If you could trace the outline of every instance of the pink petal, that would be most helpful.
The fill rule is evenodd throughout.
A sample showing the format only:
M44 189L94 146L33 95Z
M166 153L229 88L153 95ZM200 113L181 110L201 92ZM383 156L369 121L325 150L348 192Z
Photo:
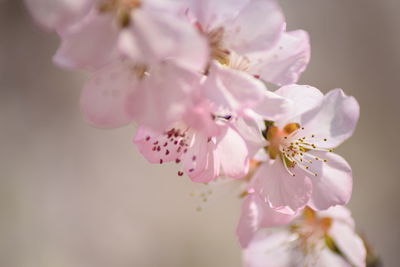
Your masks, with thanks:
M237 234L242 248L246 248L254 237L258 230L265 227L272 227L276 226L285 225L293 219L294 215L289 215L277 212L269 207L269 205L265 202L256 194L251 194L245 198L242 207L241 215L237 229Z
M202 172L194 173L193 174L189 173L188 174L192 181L194 182L203 183L207 183L213 180L219 176L221 167L220 160L218 156L215 151L215 147L211 144L208 144L208 150L205 156L206 158L206 163L204 167Z
M245 142L248 150L248 157L252 159L259 150L267 145L265 138L260 134L262 130L256 122L255 120L250 119L238 118L232 125L233 128L234 126L235 131L238 132Z
M323 94L316 88L310 86L304 85L289 85L279 88L275 93L280 96L289 99L292 103L288 111L284 115L284 120L276 122L281 126L298 121L298 117L304 113L318 106L321 102L323 98Z
M149 162L154 164L158 164L166 162L176 161L176 159L180 159L183 153L183 149L178 150L179 146L174 143L166 134L161 134L153 131L144 127L139 127L134 138L134 142L136 146L140 152Z
M356 234L352 228L345 224L338 222L334 222L329 232L329 234L334 240L339 249L351 263L352 266L360 267L364 267L366 263L365 264L366 258L366 250L363 242L361 238Z
M225 23L226 34L225 41L229 46L229 48L240 54L245 54L270 49L278 42L285 26L284 17L279 7L275 1L269 0L254 0L249 2L240 12L236 18Z
M306 31L298 30L293 32L284 33L275 47L271 51L258 53L250 56L250 60L255 63L248 72L260 75L262 79L280 86L290 84L296 83L308 64L310 59L310 48L309 37Z
M314 134L320 141L315 145L330 148L338 146L352 135L355 129L359 116L359 105L355 98L350 96L346 96L341 89L335 89L327 93L319 105L302 116L301 121L301 125L305 127L305 131ZM328 141L322 141L325 137Z
M219 171L219 166L214 166L214 156L215 144L208 141L208 137L205 136L200 133L196 133L193 140L192 144L184 156L183 165L185 171L192 180L193 181L202 183L207 182L215 178Z
M195 73L193 73L171 62L164 62L158 66L154 66L150 71L150 75L145 77L138 86L135 93L130 96L127 108L130 115L135 118L137 122L154 130L163 131L168 128L171 124L181 120L183 114L190 103L191 94L199 85L199 81L200 77Z
M223 66L216 62L213 62L209 71L209 74L203 85L202 89L204 94L216 107L220 107L221 109L239 112L246 108L251 107L259 103L263 98L266 87L262 82L250 75L244 72L236 70Z
M202 97L196 98L198 97L193 97L194 100L190 106L183 115L183 122L191 128L204 134L208 136L219 136L222 132L225 126L217 123L213 118L213 110L210 101L207 99Z
M310 151L311 154L322 159L326 159L327 162L316 161L310 166L310 170L317 173L318 177L311 177L313 190L310 205L314 209L319 210L323 210L336 205L346 205L350 199L352 191L352 170L348 163L340 156L334 153Z
M228 19L235 17L240 9L251 0L217 0L219 1L211 0L190 0L188 6L188 7L195 21L196 21L202 26L204 30L209 30L219 26Z
M218 138L216 150L219 160L220 158L221 165L225 175L232 178L241 178L245 176L248 172L249 168L249 152L246 143L240 135L232 128L228 127L224 135Z
M130 58L136 62L144 64L157 64L161 61L166 59L173 60L182 65L192 70L199 71L204 70L209 58L208 44L204 36L200 35L195 28L188 22L163 12L154 12L139 9L134 11L132 18L132 22L129 27L122 32L119 42L119 46Z
M87 14L91 7L94 1L92 0L25 0L25 2L28 7L30 12L37 23L45 29L54 31L64 29L80 20L83 16Z
M330 250L326 248L319 251L318 250L318 254L314 256L316 259L315 266L328 267L332 266L339 267L354 267L349 263L341 256Z
M264 89L262 100L254 107L252 111L258 115L262 116L262 118L273 121L278 120L287 112L291 109L291 102L275 93L265 90Z
M255 190L268 201L271 207L275 209L285 210L289 214L293 214L306 206L310 199L312 190L312 187L310 179L297 170L297 166L293 171L297 176L291 176L285 169L281 160L277 159L275 160L271 160L261 165L253 178L255 182ZM256 184L260 181L258 185Z
M135 76L131 72L129 66L122 62L118 62L107 66L94 73L92 77L87 82L83 89L80 102L82 111L86 119L95 126L103 128L112 128L122 126L132 121L132 117L127 110L127 102L130 95L134 92L138 82Z
M116 49L118 33L119 32L113 22L113 16L110 14L98 14L97 11L88 15L79 23L60 33L62 40L61 46L59 48L53 59L55 63L61 66L69 68L81 68L96 69L105 65L115 58L118 54Z

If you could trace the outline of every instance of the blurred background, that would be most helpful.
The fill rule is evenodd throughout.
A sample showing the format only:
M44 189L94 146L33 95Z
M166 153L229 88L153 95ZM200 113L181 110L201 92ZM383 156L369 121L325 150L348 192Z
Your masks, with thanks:
M92 128L81 117L78 104L81 87L85 77L81 74L63 70L53 65L51 59L58 43L57 37L40 31L32 22L20 0L0 0L0 253L0 267L11 267L237 267L241 266L240 251L236 241L235 229L241 203L234 194L218 200L201 212L196 212L197 200L188 196L195 187L184 178L177 176L175 166L148 165L131 144L134 128L130 127L109 131ZM364 233L387 266L398 266L400 239L400 170L399 166L400 94L400 1L396 0L280 0L286 14L289 29L303 28L310 33L312 44L312 60L300 83L314 85L324 91L339 87L357 98L361 105L361 118L355 136L337 150L351 163L354 173L354 191L350 206L360 231Z

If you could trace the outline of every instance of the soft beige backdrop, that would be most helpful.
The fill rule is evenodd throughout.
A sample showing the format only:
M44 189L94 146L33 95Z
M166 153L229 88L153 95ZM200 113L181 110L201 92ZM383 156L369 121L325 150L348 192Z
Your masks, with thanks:
M183 178L176 176L175 166L152 166L146 163L131 144L134 127L108 131L91 128L81 118L78 104L80 88L84 79L82 75L60 69L52 65L51 57L59 42L56 37L39 31L31 22L19 0L0 0L0 267L240 267L240 255L234 234L240 203L234 196L216 202L202 213L195 212L196 202L187 195L194 187ZM312 61L301 82L311 84L325 90L341 86L349 94L356 96L361 105L362 114L356 135L339 150L353 165L355 189L350 206L361 230L366 233L387 266L398 266L398 253L400 245L399 210L400 170L399 158L400 72L400 1L393 0L280 0L288 18L289 29L303 28L310 32L312 43Z

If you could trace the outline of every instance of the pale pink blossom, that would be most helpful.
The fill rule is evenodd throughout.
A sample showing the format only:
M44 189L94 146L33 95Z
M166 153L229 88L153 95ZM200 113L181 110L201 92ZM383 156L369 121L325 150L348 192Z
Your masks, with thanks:
M336 205L344 205L349 201L352 190L352 172L348 162L331 150L339 145L353 134L359 115L359 107L357 101L352 97L346 96L341 89L332 90L324 96L318 89L309 86L291 85L280 88L275 93L292 101L292 108L279 119L274 122L269 122L264 134L269 143L266 148L268 158L259 168L253 178L250 190L260 195L261 199L276 211L287 214L292 214L308 205L317 210L323 210Z
M182 65L197 71L203 70L207 61L209 53L206 39L198 33L193 25L176 15L177 9L173 1L141 0L86 0L82 1L44 0L26 0L34 17L46 27L57 31L61 38L61 45L54 57L54 61L63 67L74 68L96 69L127 56L137 64L157 64L166 59L175 61Z
M248 74L219 65L219 62L211 65L211 73L204 78L199 91L194 93L191 105L178 122L161 132L153 132L148 129L140 128L135 138L135 143L143 155L152 163L161 163L173 161L183 164L179 176L186 172L192 180L198 182L207 182L219 176L221 170L224 175L234 178L241 178L247 174L250 160L257 150L265 144L258 127L253 120L246 119L246 111L262 103L266 106L260 114L271 118L275 118L286 109L286 100L267 90L263 83Z
M191 20L208 39L211 52L211 58L232 68L247 72L266 81L279 85L290 84L297 81L301 73L305 70L310 58L310 48L308 34L301 30L289 32L285 31L286 26L282 12L274 0L264 0L218 1L206 0L202 1L192 0L188 5L188 16Z
M284 267L305 266L326 267L330 266L345 267L350 267L352 266L361 267L365 266L366 252L362 239L356 233L354 227L354 223L349 210L343 207L334 207L322 212L316 212L308 208L290 224L286 226L279 227L260 230L251 241L249 246L243 250L243 261L245 267Z

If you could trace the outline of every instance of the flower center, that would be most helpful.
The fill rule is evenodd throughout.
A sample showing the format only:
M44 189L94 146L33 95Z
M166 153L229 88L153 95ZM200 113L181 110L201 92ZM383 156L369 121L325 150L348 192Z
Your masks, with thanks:
M216 60L223 65L228 65L230 61L229 59L230 53L230 51L225 48L224 49L223 42L224 34L224 30L221 26L207 33L206 34L211 52L211 58Z
M131 20L130 14L132 10L139 8L142 5L141 0L105 0L100 3L99 8L98 8L101 13L112 13L116 16L118 24L123 28L128 26L130 24Z
M327 160L315 156L307 152L312 150L319 151L332 152L332 149L326 149L318 146L314 143L321 141L327 142L326 138L321 140L317 138L315 134L301 136L301 132L305 130L303 126L302 128L298 123L289 123L282 128L284 129L279 129L277 126L269 125L266 131L266 139L270 142L266 149L271 159L275 159L279 157L282 161L283 165L290 175L295 176L292 170L296 165L312 176L318 176L318 174L309 170L311 164L315 161L327 162Z
M134 76L137 77L138 80L142 80L147 76L149 75L149 70L147 66L143 64L136 64L131 67L131 70Z
M325 244L329 247L331 246L326 242L329 237L328 233L332 225L332 218L328 217L318 217L315 212L315 211L308 207L306 207L303 212L302 219L297 223L291 225L291 231L297 235L300 242L300 246L305 254L310 254L310 252L318 248L318 245L321 244L321 241L325 241Z

